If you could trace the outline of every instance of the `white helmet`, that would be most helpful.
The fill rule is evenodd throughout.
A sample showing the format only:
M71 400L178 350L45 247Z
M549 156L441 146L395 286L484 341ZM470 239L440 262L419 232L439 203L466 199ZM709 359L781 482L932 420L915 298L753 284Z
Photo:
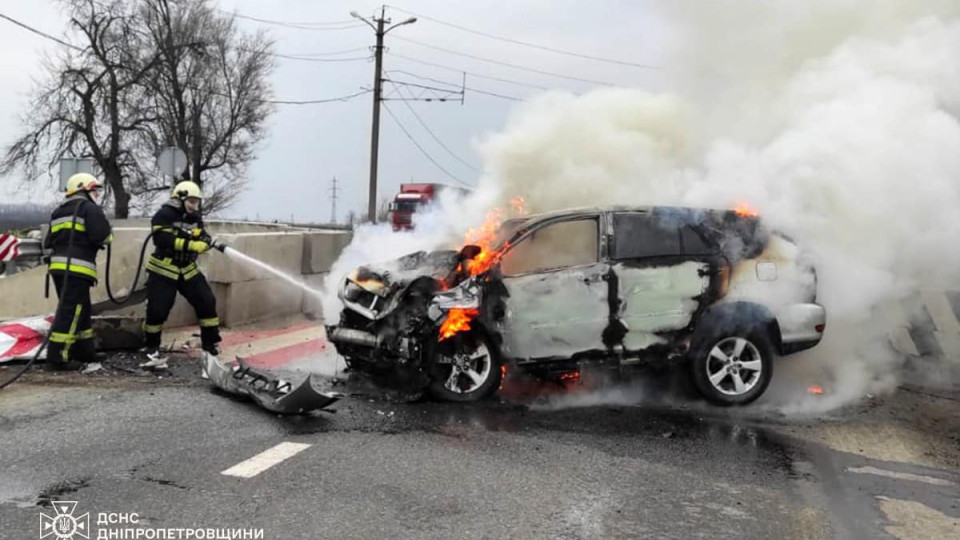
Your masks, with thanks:
M202 194L200 186L194 182L187 180L179 183L173 188L172 197L182 200L189 198L193 198L202 199Z
M81 191L92 191L100 188L103 186L96 177L88 173L78 173L73 175L67 180L66 187L66 196L71 196Z

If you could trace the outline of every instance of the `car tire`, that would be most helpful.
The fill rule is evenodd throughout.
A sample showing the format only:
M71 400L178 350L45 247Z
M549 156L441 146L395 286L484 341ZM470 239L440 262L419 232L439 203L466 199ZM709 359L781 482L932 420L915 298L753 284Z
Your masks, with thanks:
M501 361L497 349L487 334L479 329L456 336L447 341L434 344L429 356L430 360L429 370L431 381L428 388L431 395L438 400L456 402L474 402L490 397L498 390L502 379Z
M710 402L724 406L745 405L754 401L762 395L772 379L774 353L769 339L763 330L755 328L745 328L699 340L692 352L691 362L692 378L699 393Z

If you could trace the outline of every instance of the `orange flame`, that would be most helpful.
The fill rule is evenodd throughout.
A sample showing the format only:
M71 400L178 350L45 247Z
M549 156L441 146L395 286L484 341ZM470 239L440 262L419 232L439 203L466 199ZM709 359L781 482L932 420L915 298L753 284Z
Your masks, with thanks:
M743 202L738 203L734 210L737 215L743 217L749 217L753 218L759 216L759 211L747 202L743 201Z
M499 250L495 250L494 242L497 238L500 227L506 216L506 211L501 208L494 208L488 212L483 223L477 228L472 228L467 231L465 239L465 245L475 245L481 248L480 254L466 262L466 269L470 276L475 276L483 273L499 262L508 245L504 245ZM452 309L440 329L440 342L460 332L470 329L470 321L480 313L475 309ZM516 215L524 215L526 211L525 200L521 197L516 197L509 202Z
M477 309L467 309L455 308L450 310L446 319L440 329L440 341L447 339L460 332L465 331L470 329L470 321L480 313Z
M808 390L810 394L815 395L821 395L824 393L824 389L821 386L817 385L811 385Z
M496 238L498 230L504 218L504 211L498 207L487 213L484 221L479 228L467 230L465 241L467 245L473 244L481 248L481 252L474 258L467 262L467 269L472 277L486 271L498 260L498 254L493 251L493 243Z
M485 272L498 262L507 246L503 246L500 250L494 251L494 242L497 237L500 226L504 220L506 212L501 208L494 208L488 212L481 227L468 229L465 240L466 245L472 244L481 247L481 253L467 263L467 269L470 275L474 276ZM521 216L526 214L526 201L521 197L516 197L509 201L515 215Z

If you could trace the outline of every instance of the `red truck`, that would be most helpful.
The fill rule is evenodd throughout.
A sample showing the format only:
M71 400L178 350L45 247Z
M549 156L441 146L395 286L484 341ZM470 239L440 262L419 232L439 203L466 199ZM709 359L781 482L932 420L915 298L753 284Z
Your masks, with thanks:
M400 191L396 196L394 201L390 206L391 221L394 231L407 230L413 229L412 215L437 199L443 193L451 191L462 196L468 194L469 190L444 184L432 183L411 183L409 184L401 184Z

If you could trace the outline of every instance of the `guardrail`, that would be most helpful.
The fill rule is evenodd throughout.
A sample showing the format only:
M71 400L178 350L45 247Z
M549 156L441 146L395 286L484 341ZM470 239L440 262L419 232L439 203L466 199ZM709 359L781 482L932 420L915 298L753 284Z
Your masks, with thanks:
M23 271L32 269L42 265L42 258L43 254L42 245L42 240L38 237L29 236L27 237L18 237L19 243L17 247L19 252L16 258L10 261L0 261L0 278Z

